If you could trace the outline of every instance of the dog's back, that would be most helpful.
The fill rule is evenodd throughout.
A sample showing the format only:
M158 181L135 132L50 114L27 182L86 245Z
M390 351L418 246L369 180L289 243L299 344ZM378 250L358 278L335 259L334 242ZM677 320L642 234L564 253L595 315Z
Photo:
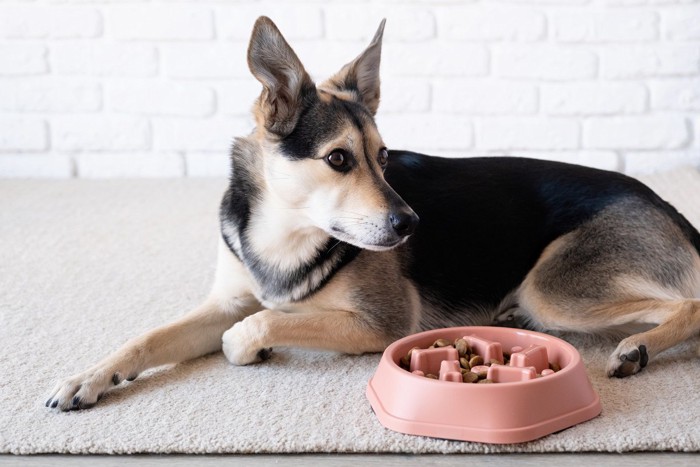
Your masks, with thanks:
M602 265L597 280L582 280L566 287L570 294L595 295L601 291L591 290L605 280L613 280L614 270L627 268L631 271L658 267L661 271L656 279L665 282L682 282L674 276L684 274L685 255L669 267L666 263L679 255L670 250L672 241L661 242L665 232L658 232L658 218L664 218L679 231L700 252L700 234L683 216L642 183L623 174L568 164L522 158L494 157L459 159L438 158L404 151L391 151L391 161L385 178L421 218L421 223L405 248L409 257L407 273L419 287L423 300L429 305L422 324L423 328L478 322L489 323L495 314L517 304L517 298L512 296L543 254L544 249L555 240L584 226L595 226L599 240L588 248L592 254L594 248L603 258L607 252L620 263L618 268ZM643 236L652 235L647 243L656 244L656 254L648 253ZM630 231L626 239L615 238L616 231ZM645 253L640 258L632 253L635 249ZM523 324L538 325L530 319ZM630 210L618 216L613 213ZM579 258L583 262L595 260Z

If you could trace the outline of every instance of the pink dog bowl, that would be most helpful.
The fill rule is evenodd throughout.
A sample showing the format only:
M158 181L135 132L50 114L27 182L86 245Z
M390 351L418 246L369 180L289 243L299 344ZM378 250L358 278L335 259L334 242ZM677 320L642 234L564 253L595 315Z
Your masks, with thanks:
M538 332L498 327L455 327L428 331L408 336L393 343L385 351L374 375L368 383L366 394L381 424L390 429L403 433L449 439L503 444L530 441L594 418L601 410L599 398L592 388L580 356L575 348L563 340ZM469 341L471 348L488 361L502 359L501 348L508 353L515 347L520 347L511 357L510 365L492 365L488 370L488 376L495 384L476 384L462 383L458 363L455 368L456 350L451 347L430 349L411 357L411 372L399 367L400 360L412 347L428 348L439 338L454 340L462 337ZM420 376L421 372L439 375L439 381ZM549 362L559 365L561 369L555 373L548 369Z

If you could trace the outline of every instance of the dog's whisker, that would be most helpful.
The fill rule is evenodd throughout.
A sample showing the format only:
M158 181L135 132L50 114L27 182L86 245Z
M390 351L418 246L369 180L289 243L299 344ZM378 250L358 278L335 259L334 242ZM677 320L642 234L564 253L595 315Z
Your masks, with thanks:
M329 254L334 248L338 246L341 242L339 239L335 244L328 249L327 254Z

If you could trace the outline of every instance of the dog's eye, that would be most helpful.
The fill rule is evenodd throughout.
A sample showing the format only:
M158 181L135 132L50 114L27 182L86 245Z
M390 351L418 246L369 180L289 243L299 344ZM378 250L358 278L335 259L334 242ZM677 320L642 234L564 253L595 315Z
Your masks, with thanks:
M388 163L388 159L389 157L388 152L386 148L384 148L380 150L378 157L378 161L381 167L384 168Z
M348 157L342 151L338 150L334 150L328 155L326 159L329 165L333 168L337 170L344 170L348 168Z

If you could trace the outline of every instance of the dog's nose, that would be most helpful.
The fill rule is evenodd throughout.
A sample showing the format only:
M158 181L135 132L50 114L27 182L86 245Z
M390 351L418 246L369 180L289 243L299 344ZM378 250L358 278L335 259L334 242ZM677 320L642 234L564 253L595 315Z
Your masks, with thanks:
M407 236L413 233L419 221L419 217L412 211L391 212L390 221L392 226L396 233L401 236Z

